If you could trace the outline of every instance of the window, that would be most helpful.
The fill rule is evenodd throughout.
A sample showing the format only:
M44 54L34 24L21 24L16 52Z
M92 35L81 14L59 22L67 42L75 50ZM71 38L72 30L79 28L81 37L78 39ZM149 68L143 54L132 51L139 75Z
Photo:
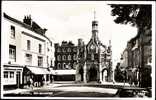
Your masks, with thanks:
M47 49L48 53L50 50L48 47Z
M27 40L27 50L30 50L31 49L31 45L30 40Z
M39 44L39 53L42 53L42 46L43 45Z
M71 69L76 69L77 64L76 63L75 61L73 64L73 68Z
M72 49L68 48L68 52L71 52L71 50Z
M24 55L26 56L26 64L31 65L32 63L32 56L33 55L29 54Z
M59 48L58 47L57 52L61 52L61 49Z
M10 45L9 46L9 58L13 61L15 62L16 60L16 46Z
M63 56L63 60L66 60L66 56L64 54Z
M68 55L68 60L71 60L71 55Z
M57 69L61 69L61 64L59 62L57 65Z
M6 71L4 71L4 78L8 78L8 72Z
M57 57L58 62L59 61L61 60L61 56L59 54Z
M52 46L52 42L50 42L51 48Z
M63 69L67 68L66 67L66 63L63 63Z
M10 72L10 78L14 78L14 72Z
M94 54L92 52L91 56L91 60L94 60Z
M77 52L77 48L73 48L73 52Z
M43 57L39 56L38 57L38 65L39 67L43 66Z
M51 67L53 63L51 59L51 65L50 65Z
M15 38L15 27L11 25L11 38Z
M75 61L76 59L77 61L77 55L75 53L73 57Z
M65 52L66 52L65 48L63 48L62 51Z

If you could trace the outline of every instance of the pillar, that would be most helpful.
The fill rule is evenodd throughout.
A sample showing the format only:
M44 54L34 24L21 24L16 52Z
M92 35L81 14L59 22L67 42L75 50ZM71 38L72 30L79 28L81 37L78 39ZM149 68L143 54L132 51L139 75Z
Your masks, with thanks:
M87 77L86 79L87 75L87 71L86 62L84 65L84 74L83 75L84 83L87 83Z
M43 81L45 82L43 82L45 86L47 80L46 77L47 79L46 74L43 76L45 80Z
M100 80L99 80L102 84L102 67L100 63L99 70L100 76Z

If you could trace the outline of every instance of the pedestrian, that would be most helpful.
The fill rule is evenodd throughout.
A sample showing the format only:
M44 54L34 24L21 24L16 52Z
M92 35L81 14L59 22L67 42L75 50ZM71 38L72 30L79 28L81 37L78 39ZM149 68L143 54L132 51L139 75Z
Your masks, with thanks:
M33 79L31 77L29 81L30 81L30 89L34 90L33 89Z

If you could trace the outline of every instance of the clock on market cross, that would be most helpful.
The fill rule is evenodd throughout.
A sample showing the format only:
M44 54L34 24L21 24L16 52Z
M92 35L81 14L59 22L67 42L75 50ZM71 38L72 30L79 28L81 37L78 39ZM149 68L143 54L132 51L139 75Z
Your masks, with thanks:
M92 44L90 48L93 49L95 49L95 46Z

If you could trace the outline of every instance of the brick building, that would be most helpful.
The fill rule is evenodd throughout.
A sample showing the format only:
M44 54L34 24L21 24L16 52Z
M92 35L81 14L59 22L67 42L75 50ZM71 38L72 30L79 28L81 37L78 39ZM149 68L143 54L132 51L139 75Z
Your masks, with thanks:
M72 74L74 74L77 60L77 46L74 45L71 41L67 42L68 41L62 41L62 44L60 45L57 43L55 43L55 55L54 53L55 59L55 65L54 69L56 74L55 75L54 79L57 80L75 80L75 76ZM59 72L61 72L62 70L63 72L59 74ZM70 69L70 73L69 71Z

